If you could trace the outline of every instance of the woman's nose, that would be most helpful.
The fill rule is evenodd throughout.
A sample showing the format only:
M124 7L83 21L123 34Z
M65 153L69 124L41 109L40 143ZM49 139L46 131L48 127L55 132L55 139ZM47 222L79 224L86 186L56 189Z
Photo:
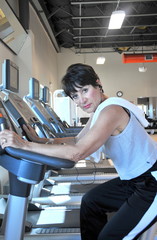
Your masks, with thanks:
M85 103L86 102L86 98L85 97L81 95L79 98L79 104L81 105Z

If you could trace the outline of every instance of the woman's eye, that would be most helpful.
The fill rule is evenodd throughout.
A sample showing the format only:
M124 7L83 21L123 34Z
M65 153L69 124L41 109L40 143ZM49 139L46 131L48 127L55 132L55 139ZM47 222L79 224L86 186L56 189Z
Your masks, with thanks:
M83 92L84 93L88 92L88 88L85 88L82 90Z
M76 100L78 96L77 95L73 95L72 98L74 100Z

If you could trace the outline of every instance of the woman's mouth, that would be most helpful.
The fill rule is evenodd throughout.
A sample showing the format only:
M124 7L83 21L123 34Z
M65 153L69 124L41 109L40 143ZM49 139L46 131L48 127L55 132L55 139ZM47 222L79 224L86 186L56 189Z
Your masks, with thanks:
M88 104L86 105L82 108L87 109L91 107L91 104Z

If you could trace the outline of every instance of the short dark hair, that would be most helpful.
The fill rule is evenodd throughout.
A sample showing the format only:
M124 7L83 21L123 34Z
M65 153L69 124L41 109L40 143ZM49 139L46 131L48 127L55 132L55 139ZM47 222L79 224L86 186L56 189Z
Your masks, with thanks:
M80 88L83 86L88 85L92 85L93 87L100 86L97 81L99 78L92 67L88 65L80 63L76 63L78 64L73 64L69 66L64 77L62 79L62 87L65 92L69 97L71 93L76 92L76 88Z

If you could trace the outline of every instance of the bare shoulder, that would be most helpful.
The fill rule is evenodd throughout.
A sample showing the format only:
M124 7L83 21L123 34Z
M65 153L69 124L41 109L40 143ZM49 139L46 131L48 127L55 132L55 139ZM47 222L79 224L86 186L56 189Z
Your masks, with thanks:
M127 125L129 121L130 117L128 112L122 107L117 105L112 105L108 106L102 110L99 116L99 122L108 126L112 126L112 135L116 135L123 131Z
M110 105L106 107L101 111L100 115L104 115L113 116L117 118L121 117L121 115L128 115L128 114L124 109L123 107L116 105Z

